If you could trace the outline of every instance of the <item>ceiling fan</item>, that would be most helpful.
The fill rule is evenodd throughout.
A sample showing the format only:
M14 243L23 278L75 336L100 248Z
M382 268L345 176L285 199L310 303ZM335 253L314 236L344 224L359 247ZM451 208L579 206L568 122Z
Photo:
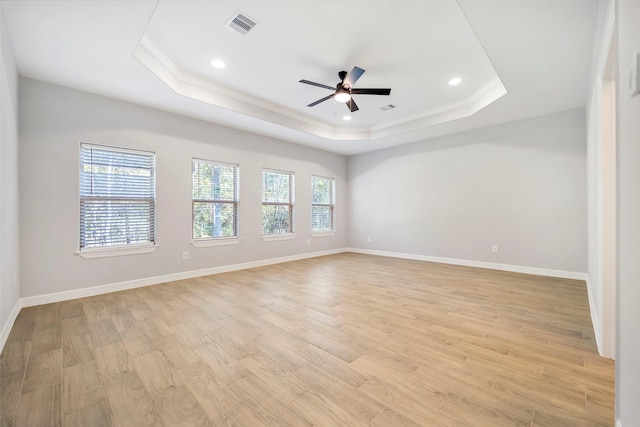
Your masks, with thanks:
M312 107L333 97L337 102L341 102L345 103L352 113L359 109L351 95L390 95L391 88L352 88L356 81L361 77L365 70L356 66L349 72L341 71L338 74L341 82L336 85L334 93L307 105L308 107ZM334 90L334 87L302 79L298 82L332 90Z

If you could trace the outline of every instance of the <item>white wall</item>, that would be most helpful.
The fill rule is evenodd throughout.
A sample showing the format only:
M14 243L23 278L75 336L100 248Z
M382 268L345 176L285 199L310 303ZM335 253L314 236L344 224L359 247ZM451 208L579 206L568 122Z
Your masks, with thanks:
M588 216L588 288L593 326L600 353L608 357L614 357L614 325L615 255L615 230L615 140L608 125L612 111L615 116L615 106L610 109L611 81L615 81L616 58L615 53L615 9L613 0L604 0L599 3L599 7L587 107L587 182Z
M18 86L16 66L14 60L12 50L0 6L0 38L1 42L0 61L0 349L2 349L13 315L18 314L14 311L19 298L19 261L18 254L19 250L18 227L18 164L17 107Z
M119 101L28 79L20 78L20 191L21 281L22 297L28 297L183 272L341 248L346 247L346 161L345 157ZM74 253L78 250L78 203L79 145L80 141L155 151L157 164L157 251L148 254L85 260ZM239 234L242 239L238 245L195 249L191 244L191 161L193 157L240 164ZM295 225L297 236L294 240L265 242L261 238L261 173L263 167L294 171L296 187ZM337 193L337 235L311 238L310 212L311 174L335 177ZM190 251L190 260L182 261L182 251Z
M578 273L586 273L586 142L584 109L577 109L547 116L496 126L355 156L349 157L349 246L360 249L393 252ZM492 253L490 247L496 243L500 252Z
M618 0L617 4L618 34L618 78L619 82L617 100L618 124L617 128L618 144L618 266L617 313L618 317L617 330L616 369L616 414L619 426L630 427L640 425L640 342L640 95L631 98L628 87L629 76L633 55L640 52L640 2L633 0Z

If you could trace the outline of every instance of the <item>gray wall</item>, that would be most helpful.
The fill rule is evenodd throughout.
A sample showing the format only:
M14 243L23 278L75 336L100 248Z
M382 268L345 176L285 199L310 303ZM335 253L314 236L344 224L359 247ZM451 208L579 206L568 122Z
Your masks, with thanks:
M11 313L19 298L19 260L18 255L19 249L18 226L18 148L17 125L17 104L18 88L17 73L12 51L0 7L0 38L1 42L0 63L0 331L6 325Z
M20 151L20 251L22 296L27 297L182 272L341 248L346 247L346 159L341 156L123 102L33 80L21 78L19 119ZM86 260L75 254L78 249L78 206L79 142L87 142L155 151L157 164L157 251L147 254ZM234 163L240 165L240 197L239 226L241 243L231 246L196 248L191 245L191 157ZM263 167L295 171L295 219L297 237L293 240L265 242L261 239L261 173ZM337 198L337 234L329 237L311 237L311 174L335 177ZM190 251L190 260L182 261L182 251Z
M431 140L350 157L348 165L349 175L349 247L382 251L584 273L587 267L586 252L586 141L584 108L438 138ZM498 244L499 253L491 253L492 244Z
M616 371L616 409L619 426L630 427L640 425L640 323L640 135L640 95L631 98L627 84L634 54L640 53L640 1L619 0L617 4L618 32L618 94L617 99L618 125L617 129L618 145L618 237L618 270L617 309L618 321L617 328Z

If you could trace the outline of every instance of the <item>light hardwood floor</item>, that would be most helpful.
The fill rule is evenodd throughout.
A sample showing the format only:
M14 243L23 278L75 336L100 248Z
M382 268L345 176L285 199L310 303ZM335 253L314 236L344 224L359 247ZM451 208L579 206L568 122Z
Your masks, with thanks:
M614 363L597 355L584 282L347 253L187 280L41 306L22 309L2 353L0 368L0 425L17 426L296 426L392 427L397 426L613 426Z

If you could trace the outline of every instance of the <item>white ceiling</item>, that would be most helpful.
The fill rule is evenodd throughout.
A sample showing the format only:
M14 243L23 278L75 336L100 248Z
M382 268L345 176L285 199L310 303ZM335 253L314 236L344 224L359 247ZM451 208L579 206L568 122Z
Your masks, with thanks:
M585 106L598 0L390 0L168 1L75 1L2 1L3 13L20 75L150 106L346 155L355 154L480 127ZM392 88L390 96L354 95L359 108L348 122L341 118L349 112L345 105L330 99L310 109L306 104L331 94L331 90L298 83L301 78L333 86L340 82L337 73L355 66L366 69L355 88ZM240 35L224 26L238 10L259 22L247 35ZM210 66L211 58L222 58L228 66L220 71ZM460 77L463 83L453 87L446 84L451 77ZM382 112L381 106L396 104L396 108Z

